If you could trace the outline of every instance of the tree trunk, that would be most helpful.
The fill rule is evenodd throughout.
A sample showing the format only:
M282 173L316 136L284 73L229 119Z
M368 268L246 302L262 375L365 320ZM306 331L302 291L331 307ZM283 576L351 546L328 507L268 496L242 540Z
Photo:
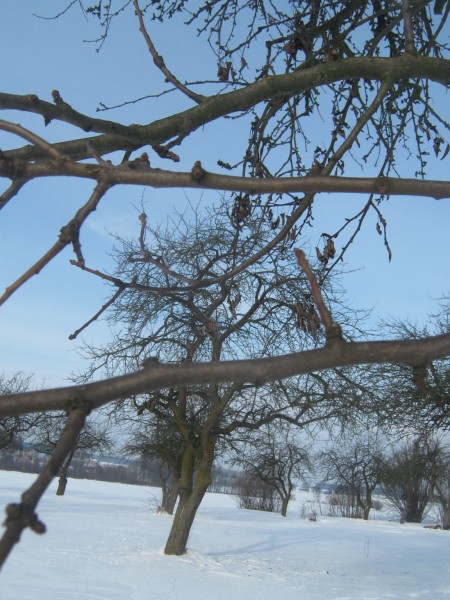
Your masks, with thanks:
M191 447L186 448L183 458L180 481L179 492L179 501L167 542L164 551L168 555L183 555L186 551L186 547L191 528L197 511L206 492L211 482L211 470L214 458L214 454L215 438L210 438L203 444L202 451L202 456L196 477L194 483L195 459L195 450Z
M289 502L289 496L285 497L282 496L281 517L286 517L287 513L287 510Z
M448 504L442 506L443 513L442 522L442 526L444 530L450 530L450 504Z
M367 485L366 490L366 497L364 502L363 503L363 519L368 521L369 517L370 511L372 507L372 491Z
M62 466L59 472L59 481L57 490L55 494L62 497L65 493L68 480L67 476L68 470L76 450L76 445L74 445L66 460Z
M68 479L67 478L66 474L67 470L63 473L61 472L60 474L56 495L60 496L64 496L66 488Z
M199 485L197 481L193 490L187 499L182 500L181 497L175 514L171 530L164 551L168 555L183 555L186 551L186 547L191 528L198 509L209 484L205 485Z
M170 481L163 481L162 489L163 493L162 495L161 510L165 512L170 515L173 515L174 510L176 502L178 497L179 491L179 480L171 476Z
M406 504L404 512L404 522L411 523L422 523L423 517L424 509L423 509L415 503L416 504Z

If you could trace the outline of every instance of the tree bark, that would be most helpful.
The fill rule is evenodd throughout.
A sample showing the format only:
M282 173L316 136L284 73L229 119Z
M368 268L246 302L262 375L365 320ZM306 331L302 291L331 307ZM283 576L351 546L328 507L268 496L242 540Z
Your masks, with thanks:
M182 500L181 496L174 518L171 530L164 551L168 555L181 555L185 553L190 532L196 513L200 505L209 484L201 484L197 481L190 495Z
M162 480L162 495L161 510L172 516L174 511L179 492L179 480L172 476L167 480Z
M68 470L76 450L76 443L74 445L66 460L61 467L59 473L59 478L58 487L56 493L59 496L63 496L65 493L68 480L67 476Z
M211 482L211 470L214 458L215 438L206 436L206 441L202 446L201 458L198 472L195 473L196 453L192 446L187 447L184 454L179 487L179 501L164 552L168 555L181 555L185 553L188 539L196 513Z
M287 513L287 510L289 502L289 497L282 497L281 515L282 517L286 517Z

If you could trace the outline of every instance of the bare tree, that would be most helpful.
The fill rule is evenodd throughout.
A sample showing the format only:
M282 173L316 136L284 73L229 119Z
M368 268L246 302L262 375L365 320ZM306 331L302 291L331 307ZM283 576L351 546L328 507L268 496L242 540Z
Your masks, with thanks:
M299 429L290 427L281 423L276 423L262 428L244 444L234 444L236 455L233 463L244 468L245 472L259 479L266 484L274 488L280 499L280 510L281 516L286 517L289 502L293 495L293 491L300 480L304 480L311 474L313 467L310 455L310 449L299 443Z
M345 516L362 516L366 521L373 505L373 495L375 488L381 484L385 466L385 455L386 437L374 428L366 429L353 427L346 430L334 441L332 447L321 453L321 463L325 473L325 480L334 483L340 492L351 498L351 506L355 508L357 512Z
M435 497L437 500L440 507L442 526L444 530L450 530L450 454L448 446L449 445L441 444L441 453L438 468L438 474L435 485Z
M111 440L108 434L106 424L102 424L92 419L89 419L80 433L74 445L59 469L58 475L59 479L56 494L60 496L64 495L67 487L69 467L77 451L88 450L92 452L103 452L111 448ZM58 444L65 426L66 416L60 413L50 413L43 416L40 421L38 426L33 429L29 439L34 445L36 451L46 454L51 455Z
M271 225L248 215L239 228L230 224L234 217L223 202L220 206L179 216L165 228L148 228L145 213L140 214L141 228L138 240L117 241L115 278L135 280L135 289L125 290L110 309L109 318L120 330L109 345L98 347L86 347L85 354L92 359L87 378L99 368L114 372L142 364L145 369L154 369L160 360L187 363L238 358L243 351L250 356L266 356L269 350L281 352L300 346L314 345L324 333L320 318L312 303L307 280L297 266L285 261L286 247L262 257L243 272L224 282L221 275L230 268L230 262L239 262L265 245L272 232ZM195 514L211 481L212 468L223 437L242 429L255 430L261 425L280 420L300 424L319 421L339 415L351 388L346 378L347 395L337 388L340 377L306 377L302 380L257 386L235 382L227 385L179 386L134 398L135 417L150 415L156 418L153 424L165 430L167 447L158 454L172 461L172 469L178 476L179 501L165 550L169 554L184 553ZM283 512L287 509L290 491L283 486L293 486L293 469L300 469L296 459L293 464L283 466L288 472L287 480L278 473L276 487L283 496ZM179 282L195 281L205 277L218 282L188 295L178 290ZM322 294L332 296L332 279L322 285ZM153 288L167 287L165 295L146 287L149 281ZM284 442L293 461L293 445ZM174 455L170 447L171 436L177 449ZM147 446L155 448L151 435ZM337 312L344 309L336 302Z
M157 460L159 464L159 473L162 491L162 499L158 509L172 515L178 498L183 454L185 443L183 436L175 428L171 423L159 416L151 415L145 419L133 419L134 427L130 428L130 438L124 448L125 454L133 456L139 455L142 460Z
M414 522L418 523L422 521L432 499L435 487L439 477L441 464L440 459L441 450L438 440L419 438L405 442L391 454L388 460L383 476L383 491L391 505L398 514L401 522Z
M73 249L72 267L113 284L114 294L72 337L120 301L125 292L156 292L163 301L175 291L186 305L201 307L202 318L195 325L214 337L205 299L209 287L222 284L232 292L232 281L267 256L302 239L305 227L312 222L317 194L342 192L366 195L353 214L343 214L331 232L324 234L316 250L324 270L318 280L322 283L356 238L369 215L374 215L378 232L390 255L383 205L394 194L440 198L450 196L450 182L427 180L426 169L430 154L436 160L448 160L448 119L432 101L450 81L450 70L445 29L450 9L447 3L427 1L394 3L389 0L322 2L314 0L281 3L248 1L224 3L221 10L212 10L211 2L167 1L147 5L123 0L114 10L109 3L98 2L86 8L86 16L99 20L98 47L113 33L110 25L127 11L133 14L155 67L162 73L161 94L176 93L185 101L179 112L154 121L132 125L80 113L55 89L50 103L34 94L0 93L0 107L17 113L17 117L0 123L0 128L12 139L0 156L0 174L7 182L0 199L0 209L40 178L80 178L93 182L90 197L84 198L43 255L30 257L30 266L7 286L0 300L2 305L64 250ZM90 411L115 401L176 387L178 405L187 387L206 386L216 398L245 385L252 385L353 365L388 363L403 364L416 373L430 362L450 355L449 333L408 339L351 342L341 337L337 316L332 320L316 279L309 278L312 297L325 333L322 347L296 349L258 358L243 353L225 361L219 356L201 356L202 362L161 363L132 372L139 364L130 361L125 374L73 386L3 395L0 404L0 418L57 410L68 411L68 424L45 473L20 504L8 509L7 529L0 547L1 563L26 526L41 530L33 512L57 465L66 459ZM86 219L98 208L113 187L122 185L231 191L228 201L234 226L240 229L250 213L270 226L272 234L265 244L238 261L224 262L220 276L210 277L209 272L177 273L168 286L112 276L91 264L80 239ZM204 36L214 54L215 72L203 73L200 64L192 81L185 81L181 65L168 65L163 57L164 49L156 48L148 23L177 24L177 19L188 21L187 31ZM201 135L224 117L247 135L246 142L228 151ZM41 121L50 126L59 120L78 129L73 138L51 144ZM154 168L165 160L186 164L186 138L195 132L196 155L182 171ZM302 252L286 254L285 260L308 272L309 266ZM206 172L200 161L213 156L220 168L235 174ZM23 111L40 119L28 128L17 124ZM418 162L398 160L403 148L409 153L412 146ZM318 132L317 118L325 119L328 135ZM369 177L352 177L355 168L367 171ZM311 329L311 322L300 314L300 322ZM24 139L25 146L16 148L15 138ZM83 7L82 3L70 2L66 8ZM195 404L203 400L197 392ZM120 76L112 84L120 86Z
M255 510L267 512L280 512L281 508L281 499L273 485L264 481L251 469L242 471L237 482L235 490L237 498L237 503L239 508L249 510Z

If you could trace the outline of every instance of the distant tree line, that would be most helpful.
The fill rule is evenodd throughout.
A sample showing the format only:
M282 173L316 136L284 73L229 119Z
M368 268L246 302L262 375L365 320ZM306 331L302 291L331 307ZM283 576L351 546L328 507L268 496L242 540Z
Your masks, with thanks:
M129 459L120 463L112 462L112 458L101 458L87 451L77 451L74 456L69 467L67 476L76 479L85 479L146 486L162 487L165 476L164 469L160 469L162 464L160 458L141 458ZM17 439L13 444L0 450L0 470L30 473L39 473L47 461L45 454ZM213 493L236 494L242 477L241 473L219 466L215 466L212 474L213 480L209 491Z

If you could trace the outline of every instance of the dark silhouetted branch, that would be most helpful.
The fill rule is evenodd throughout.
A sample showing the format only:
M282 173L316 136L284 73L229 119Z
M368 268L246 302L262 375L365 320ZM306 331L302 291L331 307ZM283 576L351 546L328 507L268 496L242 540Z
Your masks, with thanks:
M37 533L42 534L46 529L44 524L39 520L35 510L39 501L49 485L58 472L76 442L85 422L86 411L80 407L70 412L66 426L46 466L29 489L22 494L21 503L9 504L6 508L6 519L3 524L6 529L0 541L0 568L1 568L15 544L19 543L22 531L28 527Z

